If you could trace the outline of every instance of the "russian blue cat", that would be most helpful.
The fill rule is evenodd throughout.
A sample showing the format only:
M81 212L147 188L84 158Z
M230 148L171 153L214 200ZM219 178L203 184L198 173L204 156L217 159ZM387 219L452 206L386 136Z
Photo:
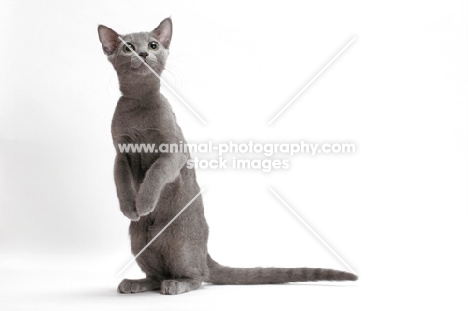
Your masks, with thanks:
M100 25L98 29L99 38L104 52L117 73L121 94L116 107L112 123L112 135L117 154L115 158L114 173L118 199L122 213L131 220L130 228L131 250L134 255L140 252L151 239L189 202L201 191L197 183L195 170L187 168L187 162L190 158L190 153L120 153L117 144L133 144L162 142L179 144L185 140L168 100L160 93L160 79L144 65L141 60L145 61L160 77L164 69L169 52L172 35L172 20L166 17L153 31L134 33L120 36L127 44L119 40L119 34L110 28ZM145 279L134 280L124 279L118 286L119 293L134 293L146 291L159 290L163 294L179 294L199 288L204 281L216 284L270 284L290 282L357 280L357 276L351 273L329 269L311 268L231 268L219 264L211 258L207 250L208 228L204 215L202 197L200 196L135 260L146 275Z

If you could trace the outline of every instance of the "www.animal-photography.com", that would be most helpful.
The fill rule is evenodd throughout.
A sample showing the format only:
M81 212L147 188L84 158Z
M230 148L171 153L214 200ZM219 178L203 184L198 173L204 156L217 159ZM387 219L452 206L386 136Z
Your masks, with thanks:
M147 1L18 1L6 0L0 11L1 35L4 45L1 53L0 132L0 310L286 310L411 310L424 308L465 310L467 244L468 194L468 2L464 1L264 1Z

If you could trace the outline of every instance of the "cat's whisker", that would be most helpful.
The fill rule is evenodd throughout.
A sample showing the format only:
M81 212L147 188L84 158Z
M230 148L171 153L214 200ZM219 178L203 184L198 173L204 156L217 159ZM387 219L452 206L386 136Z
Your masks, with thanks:
M176 89L179 89L180 87L176 74L166 67L165 70L164 72L163 70L163 78L164 78L169 75L171 76L173 81L171 81L171 85L172 83ZM165 80L170 80L168 79L167 79Z
M166 70L168 70L174 77L174 81L175 79L176 86L180 87L180 85L183 85L184 80L182 75L181 75L179 70L177 68L170 65L166 65Z

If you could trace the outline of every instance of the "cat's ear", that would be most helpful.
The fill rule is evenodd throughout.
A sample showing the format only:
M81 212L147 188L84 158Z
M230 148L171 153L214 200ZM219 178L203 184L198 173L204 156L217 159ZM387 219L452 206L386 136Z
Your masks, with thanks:
M151 32L166 49L168 49L171 42L172 34L172 21L170 17L165 19L161 22L157 28L156 28Z
M118 34L112 29L102 25L98 25L98 32L100 41L102 45L103 52L107 55L112 55L116 51L118 43Z

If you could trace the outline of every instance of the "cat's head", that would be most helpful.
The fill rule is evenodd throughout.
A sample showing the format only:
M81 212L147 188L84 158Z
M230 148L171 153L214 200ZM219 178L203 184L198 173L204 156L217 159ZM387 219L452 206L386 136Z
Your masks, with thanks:
M112 29L102 25L98 25L98 31L99 37L103 50L119 75L145 75L152 74L150 70L142 63L141 58L155 71L160 75L164 68L169 51L169 47L172 35L172 22L170 18L165 18L159 25L159 26L150 32L145 32L133 33L125 35L120 35ZM120 37L128 44L124 44L119 38ZM134 52L142 58L137 57Z

